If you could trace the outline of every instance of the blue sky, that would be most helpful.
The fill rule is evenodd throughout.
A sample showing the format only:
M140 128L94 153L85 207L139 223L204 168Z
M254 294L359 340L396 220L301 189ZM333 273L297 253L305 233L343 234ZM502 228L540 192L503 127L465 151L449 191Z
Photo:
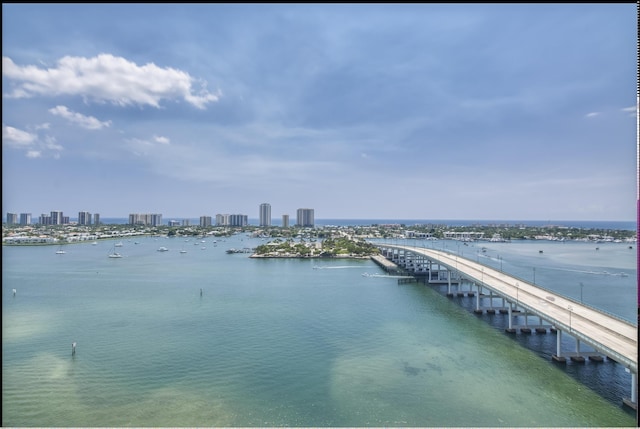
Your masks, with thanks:
M3 4L3 116L2 120L3 216L8 212L40 214L59 209L74 219L81 210L107 217L126 217L130 213L162 213L165 219L238 212L257 219L260 203L270 202L274 219L288 213L294 220L297 208L315 208L315 218L551 220L633 220L636 216L637 121L636 76L637 17L635 4L136 4Z

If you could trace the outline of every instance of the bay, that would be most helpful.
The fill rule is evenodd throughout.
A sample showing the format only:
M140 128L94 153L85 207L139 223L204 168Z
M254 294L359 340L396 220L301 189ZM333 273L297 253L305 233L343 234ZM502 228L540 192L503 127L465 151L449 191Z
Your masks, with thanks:
M66 254L58 255L52 246L21 247L3 246L3 426L118 426L154 427L285 426L437 426L464 427L635 426L635 415L621 405L622 397L630 395L630 376L616 363L557 366L547 359L555 344L554 336L509 337L500 326L501 318L473 315L467 301L447 298L441 289L416 283L398 285L396 279L361 276L365 272L381 272L371 260L252 259L246 254L225 254L228 248L254 247L264 241L239 234L222 240L145 237L123 242L121 259L107 258L112 242L84 243L65 246ZM539 242L485 243L486 253L466 246L460 251L489 265L502 263L504 270L526 279L535 272L537 283L586 302L632 321L636 310L636 251L621 243L602 243L596 252L592 243L544 243L544 253L538 253ZM458 242L419 243L459 251ZM627 272L627 278L602 273ZM76 355L71 354L71 342L77 342ZM160 245L170 250L158 253Z

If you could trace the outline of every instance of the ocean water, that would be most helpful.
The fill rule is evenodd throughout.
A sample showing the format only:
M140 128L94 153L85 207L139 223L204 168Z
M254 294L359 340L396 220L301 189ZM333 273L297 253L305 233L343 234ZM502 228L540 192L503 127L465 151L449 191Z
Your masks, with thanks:
M555 350L555 335L510 336L504 333L505 316L474 315L470 298L447 298L441 288L416 283L399 285L396 279L361 276L381 271L371 260L250 259L247 254L226 254L226 248L253 247L264 242L240 234L224 239L142 238L123 240L122 259L107 258L113 242L84 243L65 246L66 254L56 255L57 247L3 247L2 322L2 426L134 426L138 427L249 426L321 426L589 427L636 426L635 413L622 406L622 398L630 395L630 376L615 362L557 365L548 358ZM537 283L603 309L634 321L636 310L636 250L620 243L594 244L541 242L485 243L467 247L453 241L411 242L426 246L438 246L484 262L526 279L535 272ZM160 245L171 249L158 253ZM73 356L71 342L78 343ZM564 338L569 351L571 338ZM609 274L627 272L627 277Z

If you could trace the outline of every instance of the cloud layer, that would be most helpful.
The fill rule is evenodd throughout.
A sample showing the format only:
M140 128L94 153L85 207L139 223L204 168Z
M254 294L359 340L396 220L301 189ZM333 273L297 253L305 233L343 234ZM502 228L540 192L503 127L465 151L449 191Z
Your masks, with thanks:
M11 90L6 96L16 98L29 98L37 95L50 96L72 95L99 102L108 102L122 106L131 105L147 105L158 108L162 100L183 100L199 109L205 108L207 104L219 100L220 93L208 93L205 82L198 82L186 72L172 68L161 68L152 63L140 66L129 60L109 54L101 54L91 58L65 56L58 61L54 68L41 68L32 65L26 66L16 65L11 58L4 56L2 61L3 75L13 81ZM200 85L199 90L194 87Z

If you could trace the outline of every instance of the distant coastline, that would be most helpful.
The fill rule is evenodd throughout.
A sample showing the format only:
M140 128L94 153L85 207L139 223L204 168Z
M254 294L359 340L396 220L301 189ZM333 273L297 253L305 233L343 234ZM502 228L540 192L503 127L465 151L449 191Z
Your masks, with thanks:
M623 221L598 221L576 220L470 220L448 219L340 219L329 218L325 219L315 219L315 226L360 226L390 224L403 224L407 226L431 224L436 225L459 226L472 226L507 225L511 226L522 225L534 227L539 227L552 225L557 226L590 229L621 230L635 231L637 228L637 224L635 220ZM106 217L101 219L101 223L106 224L128 224L128 218L110 218ZM190 221L192 225L199 225L199 218L171 217L166 217L167 220L179 220L186 219ZM249 226L258 226L260 221L256 218L249 218ZM281 226L281 219L272 219L272 226Z

